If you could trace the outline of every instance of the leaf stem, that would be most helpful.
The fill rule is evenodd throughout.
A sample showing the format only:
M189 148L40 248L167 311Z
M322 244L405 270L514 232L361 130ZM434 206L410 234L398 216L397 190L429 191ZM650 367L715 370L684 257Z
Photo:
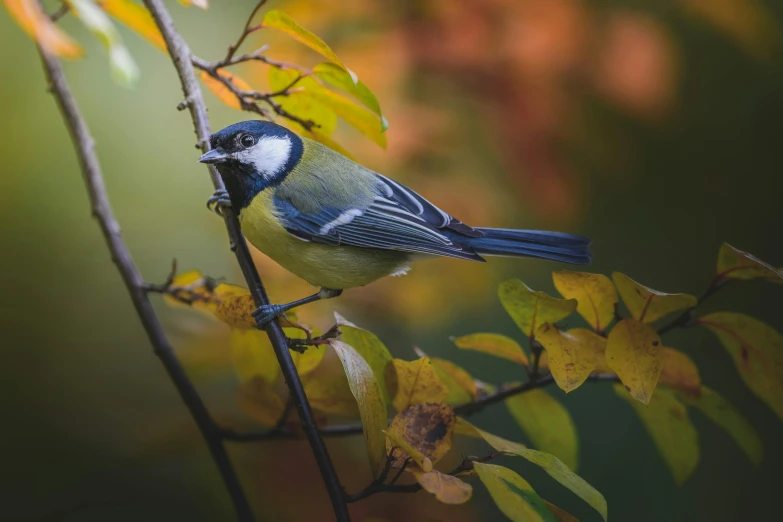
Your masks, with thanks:
M687 309L669 323L657 330L659 335L663 335L676 328L687 326L693 319L693 313L697 307L702 304L719 289L724 287L731 280L724 277L724 274L717 274L712 279L709 285L698 299L696 305Z

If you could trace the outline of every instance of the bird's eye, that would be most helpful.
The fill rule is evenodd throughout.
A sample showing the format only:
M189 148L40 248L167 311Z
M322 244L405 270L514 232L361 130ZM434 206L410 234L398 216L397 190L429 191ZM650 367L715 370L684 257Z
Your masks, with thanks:
M240 142L243 147L247 148L251 147L255 144L255 140L253 136L251 135L245 134L240 138Z

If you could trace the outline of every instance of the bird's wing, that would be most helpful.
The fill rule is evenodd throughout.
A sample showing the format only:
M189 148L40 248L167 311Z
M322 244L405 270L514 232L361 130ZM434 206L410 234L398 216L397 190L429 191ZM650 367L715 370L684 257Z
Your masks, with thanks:
M274 200L276 210L288 232L300 239L333 245L346 245L358 247L401 251L444 256L483 261L481 257L466 246L455 243L438 228L448 228L455 230L459 226L472 230L411 191L384 177L379 176L375 189L375 196L368 204L345 207L322 206L316 210L304 211L304 205L297 205L296 198L279 197L276 193Z

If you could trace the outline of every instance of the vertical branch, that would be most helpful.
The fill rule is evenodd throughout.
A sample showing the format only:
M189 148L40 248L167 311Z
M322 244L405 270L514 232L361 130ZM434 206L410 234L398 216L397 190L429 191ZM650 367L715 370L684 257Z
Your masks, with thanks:
M121 275L132 300L133 304L156 354L160 359L203 436L231 497L240 522L254 522L254 517L224 446L220 431L187 376L168 341L146 293L144 281L134 262L121 236L120 228L111 208L105 187L99 162L94 149L94 141L64 75L59 60L41 48L41 54L50 84L50 90L56 99L70 134L77 153L94 216L99 223L113 260Z
M350 520L347 506L339 480L316 422L288 348L287 342L279 323L275 319L265 329L273 347L300 419L301 424L316 459L338 522L346 522ZM161 0L144 0L145 5L151 13L167 45L168 50L181 82L186 104L191 114L200 149L205 153L210 149L209 138L211 133L205 105L193 68L190 48L175 28L171 17ZM235 253L256 306L269 304L269 299L251 257L236 215L227 208L224 216L232 249ZM216 190L223 188L222 180L214 167L209 165L209 172Z

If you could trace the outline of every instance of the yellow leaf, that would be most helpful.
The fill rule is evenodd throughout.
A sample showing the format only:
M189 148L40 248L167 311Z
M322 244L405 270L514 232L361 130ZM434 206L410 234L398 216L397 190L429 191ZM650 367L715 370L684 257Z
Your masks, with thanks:
M202 70L200 73L200 77L205 86L223 103L227 106L234 109L240 110L242 109L240 101L231 90L218 80L209 75L207 72ZM251 91L252 87L244 80L240 77L228 71L222 69L217 72L222 77L231 81L236 88L242 91Z
M549 323L543 323L536 333L536 339L543 345L547 352L549 368L558 386L567 393L579 387L595 369L597 346L603 343L604 339L591 331L586 329L574 329L568 332L561 331Z
M291 122L288 122L298 131L304 136L314 140L326 146L348 158L355 161L354 156L346 149L329 137L323 134L316 129L307 130L296 124Z
M535 447L558 456L570 469L577 470L578 460L578 438L575 425L568 411L553 397L541 389L533 389L524 393L508 398L505 402L510 412L518 424L526 433Z
M83 50L75 41L50 20L48 16L44 13L36 0L2 0L5 6L11 16L25 32L38 42L41 47L49 52L60 57L73 59L83 56Z
M557 522L557 518L548 508L545 502L521 476L509 469L501 466L486 463L474 462L474 469L488 490L498 508L513 522Z
M386 366L392 358L387 348L376 335L350 322L335 311L335 321L339 328L341 335L341 340L353 347L369 365L377 381L381 387L384 400L384 410L389 400L388 390L385 378L385 374Z
M292 351L291 355L298 372L301 377L306 376L316 369L324 358L327 352L326 345L322 344L320 345L310 346L302 353ZM296 338L291 335L294 332L288 329L284 329L284 330L289 338Z
M312 96L312 92L318 89L323 89L313 78L305 77L299 79L288 95L274 97L275 101L287 112L305 121L310 120L317 126L312 130L325 137L329 137L335 131L337 124L337 117L333 109L327 106L319 99ZM292 70L286 70L270 67L268 73L270 88L275 92L281 92L289 88L292 84L302 73ZM305 128L297 123L286 119L285 123L301 134L308 132Z
M621 385L615 383L614 388L616 393L630 403L640 418L670 470L677 485L681 485L692 473L698 464L700 450L697 432L690 419L686 409L675 397L673 392L664 388L657 391L649 404L645 406L634 400L626 393Z
M445 504L462 504L468 501L472 495L472 486L466 483L457 477L441 473L435 470L425 473L414 469L413 473L417 481L422 487L426 491L435 495L436 499Z
M402 411L411 405L429 402L442 402L448 395L448 389L438 377L428 357L423 357L413 361L406 361L399 359L392 359L386 368L386 381L393 405L397 411Z
M451 339L458 348L472 350L486 353L509 360L528 367L529 361L527 356L519 344L511 338L499 334L489 333L478 333Z
M702 385L700 396L694 396L686 394L678 394L679 399L689 406L696 408L725 431L738 445L747 456L754 466L760 466L763 456L763 448L761 440L753 427L739 411L723 397L713 390Z
M311 80L301 87L305 90L296 93L311 97L330 109L337 115L370 139L382 148L386 148L387 143L386 136L382 129L382 124L377 115L357 105L346 97L325 88L316 82Z
M572 314L577 307L577 301L573 299L560 299L554 298L540 291L534 292L518 279L511 279L499 285L499 296L502 304L507 312L527 337L532 338L539 325L546 323L555 323Z
M344 369L351 391L359 407L362 426L373 476L377 477L383 466L385 459L385 436L383 432L387 425L386 408L381 387L369 365L355 349L341 340L333 340L331 344L340 360Z
M233 363L241 382L247 382L259 377L268 383L275 384L280 374L280 368L273 349L266 334L260 330L244 329L232 329L230 343Z
M615 288L611 281L604 275L581 272L563 271L558 271L552 273L555 286L558 291L563 297L578 300L577 311L596 331L600 332L604 330L614 318L615 308L618 298Z
M605 355L608 365L619 377L633 398L645 404L649 403L657 384L662 370L664 357L662 344L656 331L648 325L633 319L624 319L614 326L608 336Z
M362 104L380 117L382 122L382 132L388 128L388 122L383 118L380 106L377 99L370 89L360 81L355 82L352 76L344 69L330 62L325 62L317 65L313 68L313 72L316 76L330 85L346 92L358 99Z
M240 295L232 295L220 298L219 302L214 307L214 315L219 319L228 325L235 328L256 329L257 324L251 313L257 308L251 295L249 293Z
M783 337L775 330L761 321L743 314L727 312L719 312L697 318L696 323L710 329L718 338L730 354L739 373L748 388L768 405L779 417L783 420Z
M247 415L262 426L275 426L280 419L284 411L285 407L284 401L276 391L273 385L260 377L256 377L248 381L241 383L238 389L238 404L241 410Z
M496 450L508 454L522 457L539 466L562 485L570 490L599 512L605 521L607 518L607 504L603 495L575 473L556 457L547 453L527 448L521 444L512 442L479 429L461 418L458 418L454 433L481 437Z
M441 403L425 403L411 406L396 415L389 426L387 433L386 450L388 455L396 444L405 451L400 455L396 454L398 467L410 455L425 472L431 471L431 466L435 464L451 449L455 420L453 409L449 406ZM421 457L409 453L408 448L413 448ZM423 462L423 458L428 459L430 463Z
M548 508L555 516L558 522L579 522L577 518L572 515L564 510L547 501L545 501Z
M167 52L167 46L150 13L145 7L130 0L99 0L97 5L111 16L144 38L154 46L163 52Z
M391 456L393 451L396 460L397 467L401 466L403 462L409 458L418 465L421 470L425 472L431 472L433 468L432 461L416 448L411 445L408 441L403 438L402 434L390 429L391 430L385 432L387 437L387 453Z
M265 27L285 33L297 41L305 45L320 54L327 59L341 67L352 76L354 83L358 80L353 73L348 69L330 48L316 35L300 26L286 14L277 10L270 10L265 14L262 24Z
M698 369L691 359L682 352L670 348L664 347L663 352L663 363L659 383L676 389L688 395L697 396L701 393L701 381Z
M634 319L648 323L652 322L673 312L692 308L696 306L698 301L694 296L687 294L669 294L657 291L641 285L622 273L614 272L612 277L619 293Z
M740 279L744 280L755 279L762 279L779 283L783 282L783 275L780 271L750 254L739 250L733 247L727 243L723 243L719 251L717 269L717 277L724 279Z
M302 378L305 392L313 408L321 412L354 418L361 413L346 376L339 368L333 368L330 362L331 358L327 354L323 363L313 372Z
M431 358L432 365L439 379L445 384L449 391L448 395L444 401L448 404L460 404L468 402L477 397L479 392L475 379L466 371L462 368L448 360L437 358ZM427 355L416 347L417 354L422 358Z

